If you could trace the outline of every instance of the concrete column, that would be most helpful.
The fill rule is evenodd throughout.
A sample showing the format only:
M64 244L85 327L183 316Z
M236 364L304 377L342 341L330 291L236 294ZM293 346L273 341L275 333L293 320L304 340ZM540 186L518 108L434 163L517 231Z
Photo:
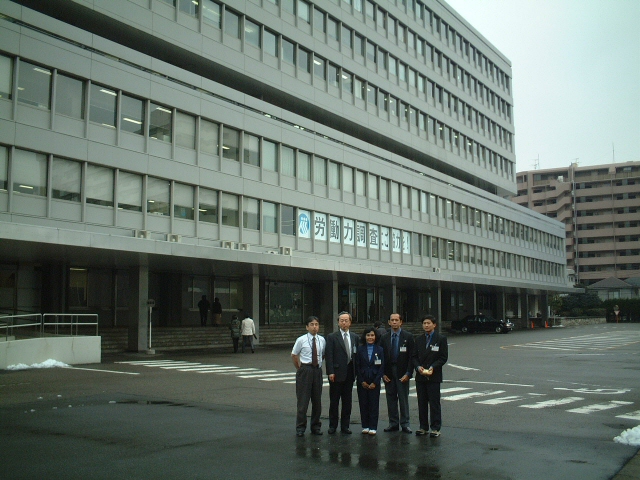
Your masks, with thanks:
M505 317L505 302L506 302L504 290L500 289L496 294L496 317L499 321L499 319L504 319Z
M549 318L549 293L548 291L544 291L540 296L541 308L542 317L543 321L547 321Z
M434 300L435 304L433 308L434 312L434 316L436 317L438 330L441 331L442 315L442 288L439 283L435 289L435 293Z
M149 271L147 266L139 266L129 269L129 288L130 296L129 307L128 350L140 352L148 350L148 323L149 323L147 302L149 295Z
M519 297L520 319L524 321L523 326L528 329L529 325L529 304L528 300L529 300L527 291L524 288L520 293Z
M260 297L260 278L259 274L255 273L245 277L243 283L243 311L251 314L251 317L254 321L258 340L254 341L255 345L259 343L260 319L261 308ZM238 319L242 321L242 317Z

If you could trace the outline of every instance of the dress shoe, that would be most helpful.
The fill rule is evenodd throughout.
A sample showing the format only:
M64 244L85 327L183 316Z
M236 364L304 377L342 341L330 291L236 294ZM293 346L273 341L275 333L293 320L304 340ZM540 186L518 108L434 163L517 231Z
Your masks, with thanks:
M312 433L312 435L317 435L319 436L323 435L323 432L319 430L314 430L310 433Z
M430 436L435 438L440 436L440 431L438 430L432 430L431 429Z
M415 433L416 436L424 436L429 434L428 430L420 429L418 429Z
M296 433L297 437L303 437L304 435L304 431L297 431Z
M377 431L376 433L376 430L370 429L372 430L369 430L368 434L371 435L376 435Z
M335 434L336 430L336 428L330 427L328 430L328 434Z
M384 432L390 432L399 431L399 427L398 426L392 427L391 426L384 429Z
M412 432L412 430L408 427L403 427L402 430L403 433L411 434Z
M352 431L350 429L346 428L347 429L341 429L341 433L343 434L347 434L348 435L352 434Z

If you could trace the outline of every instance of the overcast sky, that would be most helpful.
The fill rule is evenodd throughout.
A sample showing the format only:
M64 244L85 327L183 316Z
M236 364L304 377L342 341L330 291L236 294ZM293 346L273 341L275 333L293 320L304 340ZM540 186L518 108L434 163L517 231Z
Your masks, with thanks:
M567 167L575 158L580 166L640 161L640 0L445 0L466 20L511 61L513 76L515 139L517 171L533 170L539 157L539 168Z

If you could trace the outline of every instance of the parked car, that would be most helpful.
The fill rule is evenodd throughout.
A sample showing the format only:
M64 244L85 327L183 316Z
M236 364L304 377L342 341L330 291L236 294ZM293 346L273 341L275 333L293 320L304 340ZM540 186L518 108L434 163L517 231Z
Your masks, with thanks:
M513 323L508 320L499 320L486 315L469 315L459 320L455 320L451 322L451 330L459 331L463 333L474 332L486 332L507 333L513 329Z

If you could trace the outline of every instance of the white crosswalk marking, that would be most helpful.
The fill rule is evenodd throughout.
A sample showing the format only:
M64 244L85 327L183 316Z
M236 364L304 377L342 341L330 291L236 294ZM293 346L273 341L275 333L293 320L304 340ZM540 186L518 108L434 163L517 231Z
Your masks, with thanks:
M257 380L264 381L268 381L266 382L273 381L280 381L292 379L295 379L295 374L288 374L284 375L281 375L277 377L273 378L260 378Z
M270 377L286 375L294 375L295 377L295 373L291 373L283 372L265 374L262 372L258 373L245 375L238 375L239 378L249 379L254 378L259 378ZM276 372L278 371L272 370Z
M256 368L237 368L236 370L230 371L216 372L214 373L219 373L222 375L235 375L239 373L251 373L259 370ZM275 370L263 370L263 372L275 372Z
M567 410L567 411L572 413L589 414L594 412L607 410L620 407L621 406L633 404L633 402L621 401L609 401L611 402L600 404L595 404L573 409Z
M585 400L581 397L566 397L559 399L555 400L551 400L538 402L534 404L520 405L521 408L539 409L557 406L577 402L575 401Z
M177 370L186 372L191 371L205 371L203 370L212 371L221 371L219 372L226 371L236 369L237 367L230 366L212 365L201 365L199 366L188 366L184 368L180 368Z
M495 395L501 394L506 392L503 390L494 390L496 391L491 391L473 392L467 393L448 396L442 397L442 400L455 401L484 396Z
M453 387L449 388L441 389L441 394L446 393L461 391L471 390L471 388L467 387ZM410 389L409 397L417 397L417 393L415 391L415 387L412 388L414 389Z
M640 410L636 410L638 411L631 412L623 415L617 415L616 418L621 418L635 420L640 421Z
M496 405L522 400L527 397L515 395L517 396L510 396L502 397L475 402L475 403L489 405Z
M202 364L196 363L184 363L184 364L161 366L159 366L160 368L165 369L178 369L186 367L184 366L189 366L193 365L193 366L197 365L202 366Z
M514 345L505 348L517 347L524 348L536 348L540 349L572 351L587 350L596 350L600 351L607 350L640 342L640 333L636 332L631 332L619 333L614 332L596 335L586 335L574 337L522 344Z

